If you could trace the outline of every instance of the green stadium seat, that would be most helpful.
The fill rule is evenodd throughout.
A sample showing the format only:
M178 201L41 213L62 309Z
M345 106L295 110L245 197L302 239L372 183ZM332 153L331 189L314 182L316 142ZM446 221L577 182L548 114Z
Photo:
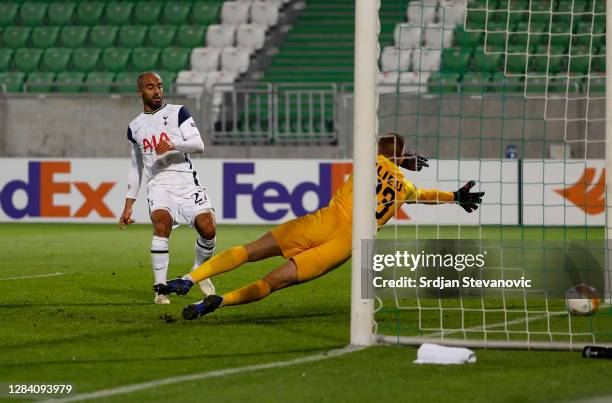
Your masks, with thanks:
M461 49L453 48L448 48L443 50L442 57L442 70L448 72L462 72L468 70L469 65L470 53L462 51Z
M6 73L0 73L0 91L5 90L8 92L22 92L23 88L22 88L25 78L25 74L22 72L8 72Z
M14 25L17 14L18 13L19 5L14 3L2 2L0 5L0 27L4 27Z
M551 45L565 47L563 48L568 48L571 43L572 38L571 33L561 26L553 25L551 29L550 41Z
M591 62L591 70L597 72L605 72L606 70L606 60L605 49L604 52L605 53L594 55Z
M455 30L454 35L454 40L455 46L466 49L470 49L476 46L481 42L482 32L474 32L466 31L460 26Z
M575 33L574 40L576 45L583 46L590 46L592 41L594 45L605 44L605 24L601 25L593 24L592 21L587 22L575 23Z
M4 47L15 49L26 47L31 32L31 28L27 27L22 27L16 26L14 27L8 27L3 30L3 39Z
M117 92L126 93L136 93L137 89L137 85L136 83L139 73L135 72L130 72L124 71L118 73L115 78L115 83L114 87Z
M150 25L158 22L161 13L162 3L155 1L141 1L136 4L136 11L134 14L134 23L142 25Z
M589 71L589 66L591 57L587 54L578 54L576 55L571 55L568 60L569 66L569 71L576 74L587 74Z
M470 4L466 11L466 20L465 24L468 30L477 30L484 29L486 24L487 14L486 8L487 9L486 3L481 5L475 4Z
M92 45L99 48L106 48L114 46L118 32L118 28L114 26L95 26L91 28L89 41Z
M496 31L498 32L489 32L485 34L486 48L488 52L490 48L491 49L505 49L507 41L508 34L506 32L502 32Z
M472 66L474 71L479 72L493 72L499 69L500 64L501 60L501 54L485 54L483 48L477 48L474 55L472 59Z
M190 48L200 47L205 46L205 41L206 27L202 26L192 25L184 25L179 28L177 34L177 42L179 46Z
M429 92L436 93L447 92L456 93L458 90L459 80L461 76L459 73L445 73L435 72L431 74L428 84L428 88Z
M15 52L14 59L16 70L20 71L27 74L36 70L38 70L39 66L42 56L43 52L41 49L29 48L20 48Z
M112 25L125 25L129 23L132 13L133 7L133 3L127 2L111 2L106 5L105 14L105 18L107 22Z
M190 49L186 48L176 47L168 47L163 50L161 56L161 67L166 70L170 71L177 72L181 70L185 70L189 68L190 56Z
M164 22L168 24L180 25L186 24L190 11L191 7L191 3L184 2L172 1L164 4L163 10Z
M514 49L510 48L508 53L506 57L506 64L505 68L507 72L517 74L524 74L526 70L527 59L527 55L523 53L521 49ZM510 52L517 52L513 53Z
M102 62L104 66L104 69L113 72L119 72L127 70L128 64L130 60L131 50L127 48L113 47L104 50L102 56Z
M545 21L531 20L528 24L526 23L524 24L528 26L528 31L530 34L545 33L549 32L548 28L549 18L548 17Z
M160 53L160 49L153 47L143 47L134 49L132 56L132 65L136 71L141 71L154 70L158 66Z
M85 73L75 72L62 72L57 75L55 83L56 83L55 90L56 92L65 93L76 93L82 91L82 84L85 77Z
M59 35L59 27L53 27L45 26L43 27L37 27L33 28L31 37L33 46L39 48L48 48L56 46Z
M21 5L19 10L19 14L21 21L22 25L31 26L39 26L44 25L44 20L46 13L48 5L46 3L30 2L26 2Z
M509 14L507 9L490 9L488 13L487 14L487 26L488 28L491 24L495 24L495 23L499 24L501 23L505 25L507 24ZM491 8L491 6L488 7Z
M51 72L33 72L28 75L27 80L25 84L25 88L26 92L47 93L52 92L53 84L55 77L55 73Z
M487 92L504 93L509 93L524 92L524 84L522 80L518 77L508 76L504 73L495 73L491 75L490 81Z
M530 1L530 10L531 14L530 19L533 22L541 22L548 23L550 20L550 16L552 8L550 1L539 0L537 1Z
M544 54L541 52L546 52L546 48L542 48L544 49L538 50L538 54L530 56L528 60L529 67L528 65L529 70L539 72L554 74L559 72L563 69L565 69L566 57L552 54Z
M147 31L147 26L137 26L129 25L121 27L119 34L119 41L121 46L130 48L134 48L143 46L145 39Z
M176 27L168 25L154 25L149 28L148 35L148 41L150 45L160 48L164 48L170 46L172 46L176 32Z
M583 84L584 91L590 93L605 93L605 78L601 77L592 77L586 78Z
M84 25L91 26L96 25L99 23L104 11L104 3L100 2L92 1L94 2L83 2L78 5L76 13L79 25Z
M572 30L572 14L553 14L551 25L550 24L551 29L556 28L561 32L570 33Z
M209 25L216 22L219 14L220 6L220 2L196 2L193 6L191 14L192 19L192 23L196 24L205 25Z
M48 48L44 53L41 67L47 71L49 71L57 73L62 72L67 70L71 59L72 53L72 49L68 48Z
M461 84L461 92L466 93L482 93L488 91L489 75L483 75L482 73L472 72L467 72L463 74Z
M12 49L6 48L0 48L0 72L5 72L11 70L11 64L13 56L14 51Z
M594 12L595 14L592 19L593 23L597 25L604 25L605 27L606 21L606 6L605 2L599 1L595 2L595 7ZM583 18L587 20L591 20L591 16L583 16Z
M176 81L177 73L173 71L168 71L160 70L162 71L157 71L158 74L162 80L165 93L166 92L170 92L175 81Z
M89 31L89 27L77 26L67 26L62 28L60 35L60 39L62 46L72 48L76 48L84 46Z
M512 10L508 13L508 17L510 26L514 26L517 23L523 21L528 21L529 16L529 12L525 10L521 9L515 9L517 10Z
M547 88L547 79L542 77L537 77L527 76L525 79L525 88L526 92L531 93L545 93Z
M112 90L112 85L111 85L114 81L115 74L110 72L92 72L87 75L85 82L88 85L84 87L84 91L91 93L110 93Z
M50 25L59 26L64 26L71 25L74 12L76 7L75 3L69 2L53 2L49 5L48 14L48 20Z
M73 67L75 71L87 73L97 70L98 63L100 58L101 50L97 48L79 48L74 50L72 60Z

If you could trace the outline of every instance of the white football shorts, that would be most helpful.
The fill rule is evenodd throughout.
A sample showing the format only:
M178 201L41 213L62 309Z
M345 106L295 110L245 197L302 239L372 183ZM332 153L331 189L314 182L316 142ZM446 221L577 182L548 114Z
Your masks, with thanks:
M163 185L156 185L148 189L148 193L149 213L159 209L168 211L172 217L175 224L186 224L192 226L197 215L210 212L214 213L214 209L211 202L206 193L205 189L201 186L191 183L192 184L179 186Z

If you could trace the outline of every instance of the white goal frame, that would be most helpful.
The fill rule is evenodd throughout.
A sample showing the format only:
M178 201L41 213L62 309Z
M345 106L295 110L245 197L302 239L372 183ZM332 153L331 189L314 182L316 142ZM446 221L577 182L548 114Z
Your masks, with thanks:
M378 105L377 83L379 47L378 38L380 27L378 12L380 0L355 0L356 8L355 27L353 153L353 193L351 310L350 343L357 346L367 346L377 343L402 344L417 345L426 342L442 342L447 345L464 346L478 348L518 348L556 350L576 350L593 343L577 342L557 342L494 340L471 340L375 335L373 300L362 299L362 272L367 269L367 262L362 262L361 247L362 240L374 239L376 235L376 224L373 213L376 208L375 187L376 135L378 131L377 109ZM606 74L606 122L605 126L606 184L606 239L608 243L604 299L606 303L612 303L612 250L609 245L612 238L612 123L612 96L612 74ZM612 44L612 1L606 1L606 43ZM606 66L612 66L612 51L607 51L606 56Z

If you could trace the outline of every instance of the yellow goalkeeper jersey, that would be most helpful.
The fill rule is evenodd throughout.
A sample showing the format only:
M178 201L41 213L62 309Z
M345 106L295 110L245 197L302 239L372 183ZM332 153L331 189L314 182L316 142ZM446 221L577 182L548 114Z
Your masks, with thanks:
M378 227L382 227L391 217L393 217L402 204L408 202L431 203L438 203L453 202L454 198L452 192L448 192L437 190L417 189L413 183L405 178L400 168L384 156L378 154L376 167L377 175L377 180L376 195L377 199L376 218ZM352 216L352 206L353 176L351 175L348 179L336 192L329 203L329 207L335 210L350 223Z

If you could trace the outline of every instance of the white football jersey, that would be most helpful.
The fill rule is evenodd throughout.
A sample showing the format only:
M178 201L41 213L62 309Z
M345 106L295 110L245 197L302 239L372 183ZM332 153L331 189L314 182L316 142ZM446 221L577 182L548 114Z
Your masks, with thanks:
M127 197L135 199L144 173L148 189L154 185L179 185L185 183L200 185L198 177L192 166L188 152L202 152L204 147L197 127L188 110L182 105L166 104L154 112L142 112L128 125L127 138L133 144L132 155L132 162L129 175ZM160 155L156 155L155 148L162 139L174 143L175 149Z

